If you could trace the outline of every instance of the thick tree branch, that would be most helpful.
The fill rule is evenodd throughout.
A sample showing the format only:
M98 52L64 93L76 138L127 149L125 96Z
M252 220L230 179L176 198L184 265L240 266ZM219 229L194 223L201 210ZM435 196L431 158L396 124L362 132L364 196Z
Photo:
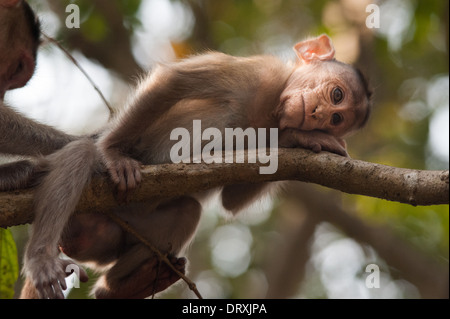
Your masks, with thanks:
M324 152L317 154L301 149L280 149L278 157L278 169L275 174L265 175L259 174L259 167L263 165L257 163L219 164L170 164L146 166L142 171L144 176L143 181L139 188L129 199L134 202L147 201L156 198L168 198L210 189L224 185L270 181L296 180L318 184L348 193L370 196L413 205L449 204L449 171L429 171L398 168L351 159ZM0 227L7 227L31 222L33 218L32 207L33 190L22 190L14 192L0 193ZM117 205L114 199L112 186L108 178L103 176L94 178L91 184L85 191L77 208L80 211L103 211Z

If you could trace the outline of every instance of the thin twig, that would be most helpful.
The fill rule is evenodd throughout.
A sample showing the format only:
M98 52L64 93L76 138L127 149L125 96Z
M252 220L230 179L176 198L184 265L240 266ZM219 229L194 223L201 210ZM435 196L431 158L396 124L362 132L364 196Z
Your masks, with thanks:
M96 85L87 73L75 59L58 41L41 31L41 33L47 41L48 41L54 44L67 56L84 75L86 77L93 87L96 90L107 107L109 111L110 117L109 115L110 120L112 118L114 114L114 110L110 105L104 96L101 91Z
M194 282L184 275L184 274L174 267L167 257L163 254L146 239L127 223L122 219L120 217L109 211L106 211L105 214L106 214L123 229L134 236L140 241L148 248L154 253L156 254L159 259L164 262L181 278L185 281L188 286L196 295L199 299L203 299Z

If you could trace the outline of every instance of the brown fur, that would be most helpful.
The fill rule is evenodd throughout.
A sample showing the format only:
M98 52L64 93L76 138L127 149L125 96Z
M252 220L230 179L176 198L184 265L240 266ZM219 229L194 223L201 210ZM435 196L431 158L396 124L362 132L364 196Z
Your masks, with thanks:
M40 31L39 22L28 4L21 0L0 0L0 153L7 154L31 156L35 157L49 154L61 148L75 138L50 127L31 120L14 111L4 104L3 99L5 91L24 86L34 73L36 58L36 53L39 43ZM0 166L0 191L30 186L30 179L39 168L35 167L36 161L22 162Z
M82 190L92 174L102 162L118 187L119 199L126 199L126 194L140 183L140 164L170 163L169 151L176 141L168 139L172 128L181 127L191 130L193 120L201 118L203 127L215 127L223 132L227 128L276 128L280 130L279 145L285 147L304 147L317 151L326 150L347 156L342 136L355 129L360 121L358 110L367 110L368 101L357 75L351 67L333 61L334 50L328 37L323 36L297 45L300 63L291 67L270 56L259 56L247 58L232 57L221 53L207 53L176 63L158 66L150 75L142 80L126 108L101 134L97 142L87 139L72 143L49 157L50 172L36 192L36 219L31 241L26 253L25 271L43 298L62 298L61 283L65 275L59 263L56 246L59 239L63 251L79 260L93 262L101 266L111 264L94 288L96 297L143 297L168 286L177 279L165 271L161 274L162 284L148 284L158 277L153 256L139 242L125 234L106 218L98 215L71 217ZM123 218L162 251L174 256L178 255L194 235L202 208L193 195L161 202L133 203L120 206L113 211ZM269 188L265 184L226 186L222 192L222 200L225 207L235 213L256 199ZM337 87L341 88L344 98L337 102L330 93ZM335 124L330 119L336 113L342 114L343 122ZM68 225L62 237L62 229Z

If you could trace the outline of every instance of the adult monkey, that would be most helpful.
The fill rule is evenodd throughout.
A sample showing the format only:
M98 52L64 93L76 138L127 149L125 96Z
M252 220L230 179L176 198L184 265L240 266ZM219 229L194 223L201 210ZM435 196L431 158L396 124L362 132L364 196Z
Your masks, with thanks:
M40 24L30 6L24 0L0 0L0 153L13 155L36 156L49 154L59 149L76 138L48 126L29 119L9 108L3 101L6 91L24 86L32 76L35 70L37 50L40 43ZM6 190L28 186L29 180L36 168L33 162L25 160L0 166L0 190Z
M40 22L27 2L20 0L0 0L0 153L4 154L36 157L49 154L61 148L76 138L51 127L29 119L9 108L3 101L6 91L23 87L33 75L35 69L37 52L40 42ZM37 162L32 160L22 160L0 166L0 192L29 186L33 184L36 173L41 169ZM80 279L86 282L87 276L84 270L80 270ZM32 294L37 295L31 284L27 281L28 291ZM67 259L64 263L68 264L73 263Z
M39 157L49 154L61 148L70 142L78 140L80 138L66 134L51 127L29 119L9 108L3 101L6 91L24 86L32 76L35 69L37 52L40 42L40 23L33 11L26 1L20 0L0 0L0 153L14 155L32 156L40 158L33 160L24 160L0 166L0 191L4 191L26 187L33 185L37 182L39 174L46 170L47 162ZM178 279L170 270L163 265L160 270L160 278L155 289L155 293L164 289ZM27 279L22 297L27 298L37 298L38 294L31 282ZM150 279L154 279L156 273L153 268L158 267L157 262L148 263ZM180 271L184 271L184 259L178 259L177 264ZM80 280L87 281L87 275L84 270L80 268ZM61 264L63 269L74 262L69 260L63 260ZM61 285L65 285L62 281Z
M104 164L123 195L140 182L140 163L153 164L170 162L170 151L175 142L170 137L172 129L179 127L191 129L193 119L201 119L205 127L217 127L223 133L226 128L279 128L279 143L280 147L304 147L317 152L324 150L347 156L343 136L361 128L369 118L371 92L359 71L334 59L335 51L327 35L298 43L294 48L299 60L294 64L286 64L272 56L258 56L246 58L234 57L219 53L210 53L193 57L180 62L156 67L139 85L134 97L120 115L100 135L97 142L85 139L71 143L47 158L51 169L36 192L36 218L30 243L25 256L25 271L44 298L62 298L64 270L58 257L58 242L65 253L77 260L109 266L97 283L93 294L100 298L142 298L150 295L155 289L151 280L151 266L156 258L139 242L124 232L106 217L100 214L74 215L68 228L63 232L91 175ZM113 210L134 227L159 249L173 256L178 255L195 233L201 210L200 195L185 196L161 202L132 203ZM268 184L223 187L222 202L225 208L235 213L266 191ZM181 269L185 261L173 258ZM167 284L173 279L165 278Z

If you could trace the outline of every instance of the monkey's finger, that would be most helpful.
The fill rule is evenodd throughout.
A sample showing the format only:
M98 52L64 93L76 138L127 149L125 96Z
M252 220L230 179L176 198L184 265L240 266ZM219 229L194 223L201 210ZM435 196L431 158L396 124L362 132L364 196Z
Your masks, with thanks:
M318 143L312 143L312 145L310 147L312 151L316 153L320 153L322 150L322 146Z
M342 147L338 147L336 151L333 151L337 154L345 157L348 157L348 154L346 149Z
M141 183L142 179L142 177L140 169L140 164L139 167L135 168L134 173L134 177L137 185L139 185Z
M180 257L179 259L178 257L177 264L177 265L182 266L184 267L187 263L187 259L184 257Z
M57 284L53 286L59 287L61 287L61 289L56 289L55 287L55 290L65 290L67 289L67 285L65 280L65 276L64 278L61 279L61 277L58 281L58 284ZM58 285L59 283L59 286Z
M175 267L176 268L180 271L184 273L184 269L187 262L187 259L184 257L176 258L178 257L170 257L170 261Z
M67 288L67 287L64 280L64 287L66 288L62 288L62 282L59 282L59 284L53 286L54 293L53 295L53 299L64 299L64 295L62 290L66 290Z
M135 168L131 168L129 172L127 174L127 186L123 196L124 196L124 202L128 203L130 200L130 196L133 190L135 190L139 184L140 184L141 180L140 170Z
M41 297L44 299L64 299L64 295L59 287L59 283L58 285L54 285L50 283L46 283L42 285L40 289L37 289L42 293Z
M330 152L344 157L348 156L348 154L345 148L339 143L339 139L337 139L333 141L324 141L322 145L321 146L322 150Z
M53 292L52 296L50 297L53 299L64 299L64 295L63 290L65 290L67 289L67 285L65 279L65 274L64 272L60 272L62 273L58 274L58 279L54 281L51 285Z
M126 176L121 168L118 168L116 171L117 181L116 183L119 190L122 191L126 190Z
M113 183L118 184L120 181L119 175L120 171L115 167L108 167L108 172Z
M127 165L126 168L126 189L127 191L132 190L136 188L135 169L131 165Z
M344 149L344 154L342 156L350 158L350 156L346 149Z
M45 289L43 284L34 284L35 287L38 293L39 298L42 299L48 299L47 292L47 290Z

